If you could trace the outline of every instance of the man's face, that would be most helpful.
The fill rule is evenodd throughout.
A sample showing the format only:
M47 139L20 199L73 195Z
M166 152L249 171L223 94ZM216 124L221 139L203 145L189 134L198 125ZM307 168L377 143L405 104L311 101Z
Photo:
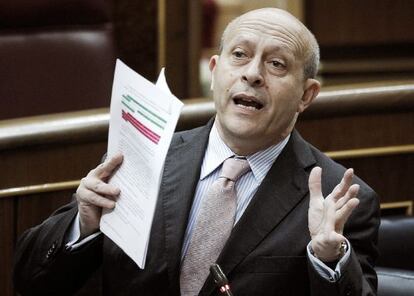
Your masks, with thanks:
M278 20L277 24L256 17L243 20L227 32L224 39L222 53L218 56L214 56L210 61L210 68L212 72L212 86L217 114L217 126L222 137L231 142L235 139L254 141L258 143L258 148L262 149L278 142L286 136L292 129L298 113L302 112L306 107L302 99L307 85L303 75L303 61L302 54L304 45L303 41L292 32L296 32L288 26L290 25Z

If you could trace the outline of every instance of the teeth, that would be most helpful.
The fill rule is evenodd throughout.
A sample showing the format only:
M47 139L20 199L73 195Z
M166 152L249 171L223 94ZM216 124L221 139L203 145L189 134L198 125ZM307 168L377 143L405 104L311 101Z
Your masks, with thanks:
M259 109L253 106L249 106L241 104L236 104L236 105L244 108L250 110L259 110Z
M250 106L244 106L246 109L251 110L259 110L257 108Z
M261 103L257 102L254 100L247 98L235 98L234 101L236 105L246 108L250 110L260 110L263 106Z

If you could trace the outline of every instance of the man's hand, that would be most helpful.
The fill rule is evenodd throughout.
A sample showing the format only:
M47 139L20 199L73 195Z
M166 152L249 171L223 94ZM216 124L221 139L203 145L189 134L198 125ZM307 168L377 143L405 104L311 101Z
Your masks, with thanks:
M311 172L309 179L310 201L308 216L309 229L311 238L311 246L314 253L317 258L324 262L330 262L338 260L341 254L340 249L341 243L345 241L343 234L344 225L354 209L358 206L359 201L356 197L360 186L356 184L352 185L353 169L349 169L345 172L341 181L328 196L324 199L321 189L321 179L322 169L316 166Z
M115 201L120 192L120 189L106 183L122 162L123 158L122 154L116 154L94 169L90 171L86 177L82 179L80 184L76 192L76 196L78 203L78 207L80 223L81 238L89 235L99 230L99 225L102 212L102 208L111 209L115 207Z

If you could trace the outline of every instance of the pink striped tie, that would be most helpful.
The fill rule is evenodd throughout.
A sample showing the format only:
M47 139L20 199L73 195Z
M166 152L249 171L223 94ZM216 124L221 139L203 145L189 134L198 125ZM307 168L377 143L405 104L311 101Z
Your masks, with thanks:
M246 159L236 158L228 158L223 164L220 176L210 187L205 194L194 226L190 243L182 264L180 278L181 295L186 296L193 296L198 294L202 287L209 273L209 266L215 262L231 233L234 223L236 210L237 200L235 188L235 182L251 169Z

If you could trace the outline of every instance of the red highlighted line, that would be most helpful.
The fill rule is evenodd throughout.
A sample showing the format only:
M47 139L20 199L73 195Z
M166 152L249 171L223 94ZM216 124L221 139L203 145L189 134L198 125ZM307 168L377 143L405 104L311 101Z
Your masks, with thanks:
M147 127L139 121L129 113L122 110L122 118L126 121L130 122L138 131L154 143L157 145L160 139L160 136Z

